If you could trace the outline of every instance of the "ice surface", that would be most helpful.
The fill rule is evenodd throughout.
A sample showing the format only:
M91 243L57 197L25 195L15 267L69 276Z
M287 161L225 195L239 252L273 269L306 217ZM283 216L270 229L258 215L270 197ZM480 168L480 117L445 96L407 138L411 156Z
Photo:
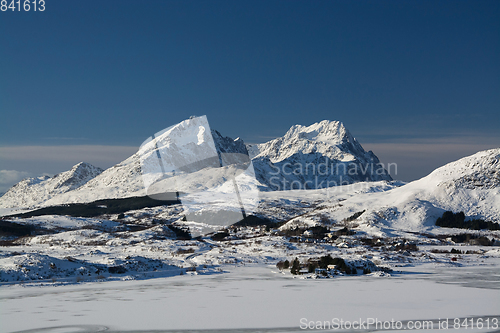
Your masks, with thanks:
M5 332L69 325L98 325L111 331L204 329L265 329L287 327L284 331L300 331L300 320L304 318L308 321L330 321L334 318L345 321L373 318L383 321L400 320L430 320L491 315L498 317L500 290L496 288L473 287L474 276L465 275L475 270L462 270L461 281L446 281L438 269L406 270L406 274L396 277L383 277L343 278L327 280L313 280L293 279L278 273L270 267L247 267L231 267L228 274L183 276L143 281L125 281L105 283L89 283L55 287L26 287L18 286L2 287L1 329ZM498 288L498 275L492 269L483 272L482 279L495 278Z

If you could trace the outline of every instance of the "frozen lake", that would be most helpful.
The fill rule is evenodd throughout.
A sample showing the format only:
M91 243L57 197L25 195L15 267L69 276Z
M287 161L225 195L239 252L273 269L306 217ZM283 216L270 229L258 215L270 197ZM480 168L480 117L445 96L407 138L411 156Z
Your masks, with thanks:
M54 286L13 285L0 287L1 332L91 332L105 330L112 332L198 330L257 332L293 332L328 322L362 322L370 318L382 322L400 319L405 328L409 320L433 320L435 331L444 330L439 326L447 317L450 331L472 332L471 327L458 329L452 327L455 318L468 318L469 322L477 323L477 317L482 317L483 326L488 322L491 329L473 330L483 332L500 331L493 322L500 319L500 271L497 261L495 265L456 268L436 267L432 265L402 268L404 273L389 277L358 276L316 280L295 278L278 272L275 268L263 266L229 267L228 273L209 275L188 275L157 279L75 284ZM374 331L370 329L357 331Z

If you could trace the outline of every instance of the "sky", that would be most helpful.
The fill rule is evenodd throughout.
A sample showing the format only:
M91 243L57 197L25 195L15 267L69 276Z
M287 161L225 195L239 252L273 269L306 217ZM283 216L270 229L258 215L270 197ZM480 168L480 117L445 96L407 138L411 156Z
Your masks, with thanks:
M385 163L398 163L398 173L392 177L409 182L424 176L439 166L481 150L500 146L500 1L292 1L249 1L89 0L85 1L45 0L45 11L0 11L0 193L24 177L62 172L83 160L105 169L133 154L146 138L193 115L207 115L211 127L232 138L240 137L247 143L261 143L282 135L294 124L308 125L325 119L342 121L367 151L371 150Z

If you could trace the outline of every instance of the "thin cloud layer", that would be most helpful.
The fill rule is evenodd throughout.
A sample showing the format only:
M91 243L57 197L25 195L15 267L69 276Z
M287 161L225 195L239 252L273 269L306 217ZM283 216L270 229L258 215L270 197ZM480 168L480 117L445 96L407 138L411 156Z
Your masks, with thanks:
M67 145L63 146L8 146L0 147L0 193L7 191L10 187L24 178L47 175L53 175L68 170L73 166L82 161L104 169L112 166L124 160L129 157L137 151L138 147L122 146L88 145Z
M59 146L8 146L0 147L0 158L3 163L11 161L42 161L47 160L52 161L77 163L83 161L93 164L103 164L95 166L106 167L113 165L137 152L138 147L128 146L89 145L63 145Z

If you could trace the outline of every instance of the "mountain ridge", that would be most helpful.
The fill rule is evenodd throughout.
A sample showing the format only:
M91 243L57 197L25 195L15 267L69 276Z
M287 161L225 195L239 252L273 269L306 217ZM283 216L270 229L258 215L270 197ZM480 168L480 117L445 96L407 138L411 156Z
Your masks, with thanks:
M44 201L48 201L52 198L74 190L82 186L92 179L101 174L104 170L85 162L80 162L73 166L70 170L56 174L52 177L47 176L28 178L21 181L10 188L0 199L0 207L4 208L17 207L29 207Z
M370 151L366 152L363 148L345 127L342 122L324 120L309 126L294 125L282 136L262 144L254 145L249 147L256 172L257 180L275 190L300 189L313 189L350 184L362 181L368 181L393 180L374 153Z
M147 195L144 185L141 170L141 161L139 151L123 161L105 170L102 169L84 182L72 184L67 179L65 184L60 186L71 186L71 190L55 192L51 195L44 196L39 193L52 192L43 189L43 184L33 190L27 189L32 185L59 177L63 172L53 177L33 178L19 183L10 188L3 197L0 197L0 208L30 208L34 206L48 206L69 203L80 203L89 202L101 199L122 198ZM216 151L224 164L231 163L231 154L242 155L248 155L244 142L239 138L235 140L224 136L215 130L211 130ZM66 173L82 165L90 165L81 161ZM28 200L24 200L25 195L31 198ZM36 193L31 196L31 192Z
M351 223L371 231L379 229L382 236L384 228L417 232L425 232L430 228L434 227L436 219L446 211L463 212L470 219L481 219L493 222L500 223L500 147L476 153L445 165L435 170L423 178L383 192L361 194L347 198L340 205L335 197L330 198L327 205L311 213L291 220L284 228L292 228L296 225L318 223L319 215L333 223L344 221L358 212L363 213ZM473 179L474 187L471 182L464 182L463 179ZM470 176L481 174L479 180Z
M342 163L343 167L364 167L378 165L379 159L371 152L366 152L341 122L324 120L309 126L295 125L290 128L285 135L258 146L260 150L258 156L254 157L253 162L257 184L260 189L276 189L271 182L274 170L282 164L319 165L326 162L331 166ZM70 180L64 185L67 190L56 192L47 196L33 196L29 201L14 199L15 196L22 198L30 192L27 188L30 184L26 182L25 189L21 186L13 187L0 201L0 208L23 207L42 204L46 206L67 203L88 202L100 199L121 198L132 196L143 196L147 194L141 172L141 156L138 152L123 161L103 171L103 170L83 182L71 184ZM240 137L234 140L224 136L214 129L210 130L221 165L230 165L236 163L246 163L255 148L250 151ZM313 184L307 188L315 188L371 180L392 180L386 171L377 167L383 174L374 176L372 170L365 175L353 174L340 179L338 174L321 176L316 185L307 175L292 176L287 180ZM157 133L153 139L161 141L167 147L176 147L176 142L183 144L183 133L202 118L193 118ZM188 132L192 135L197 135L198 144L206 144L205 132L195 133ZM196 145L188 144L187 149L195 149L187 155L197 152ZM32 179L32 183L48 179L38 180ZM166 158L175 159L175 155ZM43 192L41 188L35 192Z
M431 225L446 210L463 211L470 217L500 222L500 148L477 153L441 167L419 180L391 189L392 185L382 192L361 194L347 199L339 206L332 200L324 210L318 210L313 217L308 215L292 220L296 221L310 218L315 222L317 215L330 216L332 221L347 218L360 211L366 211L356 222L367 226L384 225L420 231ZM243 140L224 137L219 132L211 130L220 159L225 154L243 156L257 152L253 159L257 183L251 183L253 187L264 184L258 176L264 171L258 166L260 157L271 163L269 168L286 163L305 166L308 162L318 166L329 158L333 165L351 165L363 167L378 163L376 156L371 152L366 152L362 147L340 122L323 121L309 126L294 125L285 135L258 146L245 146ZM146 195L141 172L140 153L136 153L125 160L104 171L83 162L76 165L70 170L51 177L30 178L15 185L0 199L0 208L27 208L51 206L69 203L84 203L102 199L121 198ZM179 180L187 181L186 190L225 185L210 177L205 169L196 174L184 174ZM389 182L383 172L377 181ZM203 179L194 179L199 174ZM205 184L203 176L209 178ZM356 186L356 179L351 184ZM360 187L364 184L361 178Z

